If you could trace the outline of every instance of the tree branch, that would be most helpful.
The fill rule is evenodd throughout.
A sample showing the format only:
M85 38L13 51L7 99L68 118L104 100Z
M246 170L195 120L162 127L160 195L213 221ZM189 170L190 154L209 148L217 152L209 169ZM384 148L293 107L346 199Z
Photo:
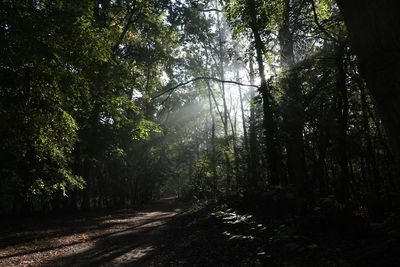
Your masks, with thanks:
M153 100L169 92L171 92L178 88L186 85L196 81L203 80L212 80L217 82L234 84L243 86L252 87L258 88L258 86L249 84L245 84L235 81L226 80L222 80L218 78L212 77L197 77L184 82L179 84L163 91L163 92L157 94L151 97L151 100Z
M326 71L324 71L321 78L309 93L304 96L304 104L303 102L304 107L308 107L313 99L319 94L322 88L322 85L324 85L329 77L331 73L330 69Z
M339 43L339 40L333 36L320 24L316 10L316 9L315 5L314 0L309 0L310 3L312 8L314 20L318 28L330 39L338 43Z
M131 25L133 21L133 16L137 10L136 7L136 1L134 1L131 8L129 15L127 17L127 21L123 29L123 30L119 36L117 41L115 45L113 47L113 51L116 51L123 40Z
M201 9L197 10L200 12L222 12L224 11L216 8L212 9Z
M215 96L213 91L212 90L208 81L207 80L207 84L210 95L211 95L216 107L217 111L220 116L222 124L223 122L224 124L224 117L222 113L219 108L218 103Z

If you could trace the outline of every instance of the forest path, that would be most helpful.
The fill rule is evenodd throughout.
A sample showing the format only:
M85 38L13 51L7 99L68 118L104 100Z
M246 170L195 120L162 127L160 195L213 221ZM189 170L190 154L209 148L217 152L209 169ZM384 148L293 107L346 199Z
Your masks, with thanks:
M28 266L151 266L303 266L311 267L328 266L400 266L400 260L398 256L399 247L396 242L388 240L383 236L369 233L352 235L346 234L342 230L335 232L323 230L310 226L313 234L307 235L297 230L291 221L271 219L268 214L262 213L264 217L254 214L242 213L225 205L200 209L195 212L189 212L190 203L181 203L175 199L163 199L138 211L128 210L106 211L37 218L21 218L10 223L11 220L0 220L0 267L11 266L23 267Z
M161 247L166 238L174 238L170 235L166 236L169 232L171 223L176 224L175 220L185 214L188 205L176 201L170 198L166 198L139 211L119 211L98 215L90 214L76 218L66 218L38 219L18 225L13 225L3 228L0 233L0 266L133 266L142 266L157 265L152 254Z

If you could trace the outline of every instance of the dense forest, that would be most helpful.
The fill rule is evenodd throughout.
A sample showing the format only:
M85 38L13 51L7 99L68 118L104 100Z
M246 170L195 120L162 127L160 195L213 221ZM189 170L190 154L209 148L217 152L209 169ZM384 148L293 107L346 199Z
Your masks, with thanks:
M166 196L177 196L183 200L210 205L237 203L248 210L257 209L272 216L294 217L301 222L316 216L375 222L399 219L400 190L400 21L395 0L250 0L1 0L0 8L0 214L7 216L123 208L134 208Z

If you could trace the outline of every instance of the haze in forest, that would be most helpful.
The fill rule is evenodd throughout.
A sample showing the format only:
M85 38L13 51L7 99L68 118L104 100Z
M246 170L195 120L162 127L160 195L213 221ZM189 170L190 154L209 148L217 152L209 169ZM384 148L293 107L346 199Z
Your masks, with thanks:
M396 266L400 262L394 252L399 247L400 101L399 62L400 23L395 0L220 0L5 0L0 3L0 211L4 225L0 242L0 266L23 266L25 260L36 266L88 266L136 264L143 266L165 266L169 261L178 266L334 266ZM207 241L226 249L220 253L207 252ZM126 233L118 240L112 226L120 223ZM172 246L175 234L181 232L182 236L177 247ZM148 235L146 225L148 217L151 226ZM187 254L178 250L191 248ZM76 219L88 223L80 226ZM363 251L363 245L373 244Z

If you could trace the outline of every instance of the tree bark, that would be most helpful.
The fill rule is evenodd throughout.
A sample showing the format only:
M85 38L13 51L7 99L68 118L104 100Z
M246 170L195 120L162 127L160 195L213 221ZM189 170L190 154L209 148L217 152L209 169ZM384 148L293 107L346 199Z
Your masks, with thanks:
M258 163L259 160L258 155L259 151L258 150L257 138L256 125L256 113L254 100L255 96L255 90L250 89L250 106L249 129L249 147L248 170L249 168L247 183L247 193L252 194L257 191L258 186L258 172L259 174L258 168L259 164ZM249 62L250 74L250 83L254 83L255 78L254 72L253 61L251 57Z
M256 4L254 0L248 0L249 13L251 20L251 28L255 42L256 56L259 74L261 82L259 90L262 96L264 117L263 124L265 132L265 138L267 150L267 170L269 182L270 185L277 185L281 183L281 168L279 168L281 157L278 144L277 143L277 127L273 112L274 100L270 91L270 87L265 75L265 68L263 58L264 44L261 38L260 32L257 21Z
M228 137L228 115L229 117L228 110L226 100L226 92L224 83L220 83L221 92L223 104L223 124L225 139L224 143L225 147L224 152L226 164L226 194L228 197L231 193L232 171L231 164L229 156L230 145ZM222 23L220 19L219 13L217 13L218 37L219 35L219 49L218 53L219 57L219 75L221 80L224 80L224 60L225 56L224 49L224 44L222 29Z
M279 31L281 66L283 71L282 86L285 91L284 100L284 125L286 132L287 165L288 173L289 183L294 184L296 188L298 205L298 212L303 213L306 205L306 201L309 197L307 186L308 177L305 158L304 143L303 139L304 117L303 99L297 71L292 69L294 62L293 34L290 28L290 19L289 14L291 9L290 0L285 0L283 12L282 25Z
M239 97L241 113L242 123L243 132L244 144L245 149L247 153L249 152L248 137L246 125L245 115L244 108L242 92L241 86L239 84L238 89ZM239 73L237 70L236 77L238 80L239 78Z
M216 161L216 145L215 138L216 140L215 129L215 118L212 103L212 98L211 87L208 81L206 81L208 90L209 110L211 118L211 165L213 177L212 178L213 195L216 196L217 189L216 182L217 178Z
M400 17L398 13L398 1L394 0L336 0L342 13L345 22L350 34L352 45L358 57L361 73L364 78L377 106L387 133L392 148L398 163L400 163L400 88Z
M349 102L347 94L346 81L346 73L344 63L344 53L345 45L343 44L337 47L336 66L336 93L337 105L336 109L337 113L338 124L337 131L338 129L337 143L338 159L340 168L340 172L337 183L336 192L336 196L339 202L343 204L347 203L349 199L349 188L350 184L349 179L349 164L347 146L347 132L348 126L349 106Z

